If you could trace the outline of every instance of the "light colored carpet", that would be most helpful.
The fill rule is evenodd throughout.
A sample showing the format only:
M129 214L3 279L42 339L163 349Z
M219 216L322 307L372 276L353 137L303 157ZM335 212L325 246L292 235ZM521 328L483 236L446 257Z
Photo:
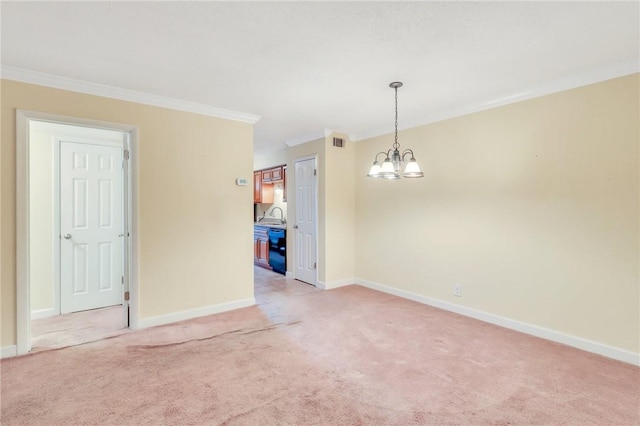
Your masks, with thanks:
M44 350L66 347L94 341L128 332L129 330L124 327L123 309L121 305L66 314L31 321L32 347L33 352Z
M406 425L418 424L575 425L639 425L640 375L639 368L357 286L324 291L256 269L258 306L127 334L101 341L55 351L2 360L2 425L66 425L89 424L133 425Z

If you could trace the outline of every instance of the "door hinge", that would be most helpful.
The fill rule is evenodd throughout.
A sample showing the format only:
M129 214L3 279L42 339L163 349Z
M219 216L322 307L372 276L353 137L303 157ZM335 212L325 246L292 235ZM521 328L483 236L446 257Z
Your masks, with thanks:
M313 266L315 270L316 268L317 270L317 264L315 261Z
M121 283L124 284L124 276L121 276Z
M130 295L129 291L126 291L124 294L124 299L125 301L129 301L130 299Z
M124 150L123 155L125 160L128 160L130 157L130 151L128 150Z
M314 169L314 176L318 175L317 174L317 169Z

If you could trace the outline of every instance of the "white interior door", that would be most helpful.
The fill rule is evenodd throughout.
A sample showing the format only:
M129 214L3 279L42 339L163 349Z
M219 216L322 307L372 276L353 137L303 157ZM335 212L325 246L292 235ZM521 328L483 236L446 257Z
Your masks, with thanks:
M295 253L295 278L315 286L317 282L316 223L316 190L315 159L310 159L295 162L295 201L296 211L295 236L296 240Z
M66 313L122 304L123 294L122 288L123 266L123 220L122 147L60 141L60 241L61 313Z

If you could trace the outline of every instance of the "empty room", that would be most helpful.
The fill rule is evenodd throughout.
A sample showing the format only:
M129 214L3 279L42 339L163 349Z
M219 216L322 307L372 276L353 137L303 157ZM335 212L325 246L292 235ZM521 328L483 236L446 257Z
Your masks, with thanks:
M640 425L640 5L637 1L543 2L295 2L34 2L2 1L0 84L0 422L4 425L482 425Z

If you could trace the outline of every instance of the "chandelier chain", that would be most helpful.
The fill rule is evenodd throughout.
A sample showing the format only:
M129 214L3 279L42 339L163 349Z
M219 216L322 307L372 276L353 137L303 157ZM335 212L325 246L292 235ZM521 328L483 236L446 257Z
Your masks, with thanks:
M398 142L398 86L394 87L395 91L395 141L393 146L396 151L400 146Z

